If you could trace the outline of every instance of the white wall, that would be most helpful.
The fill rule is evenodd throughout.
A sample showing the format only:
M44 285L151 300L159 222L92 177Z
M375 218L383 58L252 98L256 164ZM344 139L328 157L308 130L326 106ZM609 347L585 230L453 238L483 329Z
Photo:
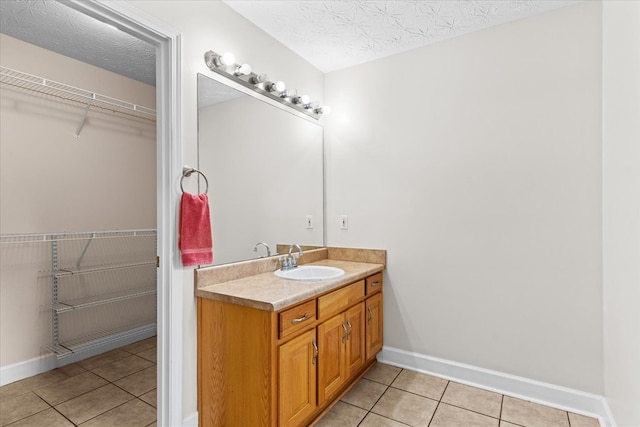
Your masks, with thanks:
M603 166L604 310L604 371L605 395L619 427L632 427L640 425L640 186L640 2L620 1L605 1L603 6Z
M385 300L385 345L602 395L603 391L601 217L601 5L595 1L580 4L326 75L325 98L334 111L326 120L328 220L328 245L375 247L388 249ZM338 215L349 214L349 231L339 230Z
M166 1L128 0L131 5L165 22L182 33L182 102L183 120L182 125L183 159L186 165L197 165L197 73L207 74L212 72L204 65L204 52L212 50L220 53L228 51L233 52L238 61L250 63L254 70L284 81L288 86L297 88L323 103L323 74L221 2L215 1L186 1L170 0ZM183 417L187 418L196 411L197 400L196 363L196 310L193 285L193 269L185 268L184 276L183 339ZM188 191L196 191L195 186Z
M57 99L13 89L3 84L0 111L0 234L47 233L156 228L156 138L155 123L93 109L89 113L86 123L78 139L74 136L85 110L84 105L64 103ZM51 268L50 243L4 244L0 248L0 364L3 368L48 354L41 347L51 341L51 329L46 327L51 315L40 306L50 301L51 285L45 271ZM155 107L155 88L148 85L69 58L7 36L0 33L0 62L2 66L149 107Z

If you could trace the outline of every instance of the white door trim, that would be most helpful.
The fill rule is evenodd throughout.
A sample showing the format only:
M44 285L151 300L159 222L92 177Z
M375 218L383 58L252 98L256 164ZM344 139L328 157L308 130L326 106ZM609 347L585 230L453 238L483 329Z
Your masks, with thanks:
M182 291L183 273L177 249L177 209L179 197L178 185L182 170L181 76L181 43L180 33L161 21L122 1L90 0L58 0L70 7L129 33L156 46L157 170L157 223L158 235L157 252L161 262L158 271L157 312L158 338L158 380L157 384L158 394L158 426L178 426L183 424L182 413L182 377L183 355L182 351L183 301Z

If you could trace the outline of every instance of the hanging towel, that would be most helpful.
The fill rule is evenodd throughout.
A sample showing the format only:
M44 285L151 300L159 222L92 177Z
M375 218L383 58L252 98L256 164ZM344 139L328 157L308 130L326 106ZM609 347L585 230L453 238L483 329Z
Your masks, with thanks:
M204 264L211 264L213 261L213 247L210 216L208 197L206 193L194 195L189 193L183 192L181 200L179 224L179 240L178 245L181 252L183 265L188 266Z

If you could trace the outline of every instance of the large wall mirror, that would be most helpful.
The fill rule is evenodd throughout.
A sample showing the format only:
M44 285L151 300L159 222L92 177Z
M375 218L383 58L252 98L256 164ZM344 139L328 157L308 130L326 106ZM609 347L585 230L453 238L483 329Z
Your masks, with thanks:
M305 246L324 246L323 128L311 119L303 117L198 73L198 105L199 169L207 176L209 184L208 192L211 208L214 251L214 265L218 265L266 256L266 250L261 244L254 253L257 242L266 242L270 247L272 257L276 252L276 245L295 243Z

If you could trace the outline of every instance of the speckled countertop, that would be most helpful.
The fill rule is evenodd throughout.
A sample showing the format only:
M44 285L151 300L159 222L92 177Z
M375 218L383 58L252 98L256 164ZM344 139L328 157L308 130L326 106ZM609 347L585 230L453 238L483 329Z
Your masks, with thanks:
M224 282L207 285L206 280L200 280L201 283L197 284L195 291L197 297L212 299L256 308L268 311L277 311L339 287L363 279L384 269L384 263L349 261L334 259L323 259L304 264L309 265L319 265L337 267L345 271L344 275L336 279L312 282L288 280L277 277L272 271L257 274Z

